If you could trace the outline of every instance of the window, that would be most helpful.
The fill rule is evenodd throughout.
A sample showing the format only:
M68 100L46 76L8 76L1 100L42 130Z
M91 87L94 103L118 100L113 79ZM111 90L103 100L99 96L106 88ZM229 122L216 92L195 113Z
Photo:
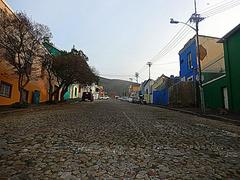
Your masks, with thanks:
M10 98L11 96L12 85L9 84L2 81L0 81L0 96L1 96L5 97Z
M190 53L188 53L187 57L188 55L188 68L191 69L192 69L192 54Z

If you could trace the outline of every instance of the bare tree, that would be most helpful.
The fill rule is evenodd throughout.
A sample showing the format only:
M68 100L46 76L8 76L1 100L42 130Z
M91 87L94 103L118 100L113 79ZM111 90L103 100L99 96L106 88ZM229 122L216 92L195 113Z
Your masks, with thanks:
M48 93L49 97L49 102L52 102L53 98L53 81L57 80L56 79L55 74L54 76L53 63L53 58L50 54L46 53L45 53L41 59L43 69L46 70L47 74L47 77L49 89Z
M45 36L46 37L52 37L48 27L44 25L34 22L24 13L20 12L15 15L4 13L1 14L0 23L0 49L4 49L1 54L5 59L13 68L14 72L18 75L18 88L20 95L19 102L22 102L22 94L23 90L26 86L34 77L37 73L33 71L39 71L40 67L35 63L43 56L44 50L41 44Z

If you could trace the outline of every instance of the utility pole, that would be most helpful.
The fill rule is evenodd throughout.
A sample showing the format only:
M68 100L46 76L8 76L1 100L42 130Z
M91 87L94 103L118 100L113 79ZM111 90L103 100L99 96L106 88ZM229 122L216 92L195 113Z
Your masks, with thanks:
M137 83L138 83L139 73L137 72L136 71L135 75Z
M195 11L190 18L190 22L194 22L196 26L194 27L190 25L189 24L184 22L176 21L175 20L171 18L169 23L176 24L180 23L186 25L192 29L196 32L196 47L197 59L198 69L199 77L198 81L199 83L199 87L201 103L201 109L202 113L205 113L205 105L204 94L202 84L202 77L201 66L200 53L199 36L199 22L200 22L206 18L202 17L201 16L201 15L197 13L197 5L196 0L194 0L194 9Z
M147 62L147 64L149 67L149 80L151 76L150 77L151 73L150 75L150 69L152 65L152 62Z
M199 75L199 87L201 103L201 109L204 114L206 110L205 105L204 93L202 83L202 75L201 66L200 51L199 34L199 22L200 22L205 19L199 15L201 14L197 14L197 5L196 0L194 0L194 6L195 12L190 19L190 22L194 22L196 26L195 28L196 30L196 38L197 54L198 69Z

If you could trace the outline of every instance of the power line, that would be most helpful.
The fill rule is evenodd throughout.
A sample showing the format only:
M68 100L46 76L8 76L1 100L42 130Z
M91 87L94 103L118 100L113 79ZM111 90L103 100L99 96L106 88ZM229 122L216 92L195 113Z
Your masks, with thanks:
M199 11L199 14L202 14L207 12L215 8L224 4L226 4L226 0L221 0L223 1L216 3L218 4L214 4L210 6L203 10ZM231 0L228 2L227 3L233 2L231 1L235 1L236 0Z
M186 27L187 26L182 26L182 27L173 37L168 44L155 55L155 56L149 61L154 62L159 59L159 58L164 56L174 49L178 44L178 43L182 41L191 30ZM144 69L145 71L146 66L143 66L138 72L141 73ZM187 23L190 21L188 20L186 23Z
M153 62L158 60L166 55L175 48L178 44L180 42L186 37L186 34L190 32L190 29L186 30L187 26L183 26L163 49L162 49L149 61ZM232 0L228 2L222 1L216 5L214 5L208 8L201 12L202 15L208 17L213 16L217 14L221 13L227 10L235 7L239 5L240 5L240 1L238 0ZM147 68L148 67L144 65L138 72L140 73L145 71ZM188 20L186 23L187 23L190 21Z
M240 1L238 0L237 1L235 0L228 2L221 5L216 6L216 7L211 9L207 11L205 11L201 14L204 16L208 18L209 17L216 15L220 13L222 13L239 5L240 5Z

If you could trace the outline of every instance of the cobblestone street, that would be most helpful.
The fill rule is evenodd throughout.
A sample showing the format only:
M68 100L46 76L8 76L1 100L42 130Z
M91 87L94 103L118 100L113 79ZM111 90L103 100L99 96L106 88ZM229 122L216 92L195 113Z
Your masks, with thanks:
M0 115L0 179L11 178L15 180L26 179L136 179L240 179L240 127L228 123L212 120L159 108L111 100L50 106L32 111L25 111Z

